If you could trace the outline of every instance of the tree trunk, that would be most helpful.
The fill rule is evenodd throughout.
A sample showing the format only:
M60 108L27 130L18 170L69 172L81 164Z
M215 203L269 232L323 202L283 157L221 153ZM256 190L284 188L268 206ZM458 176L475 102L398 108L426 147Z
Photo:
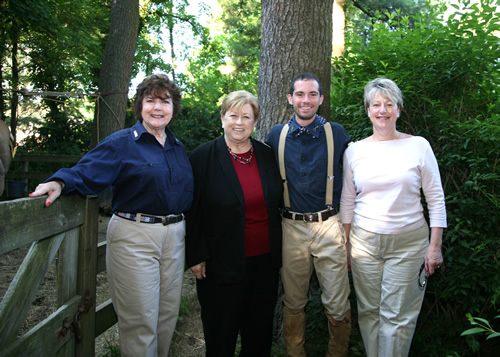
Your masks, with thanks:
M99 79L99 90L100 96L96 103L95 117L91 145L93 147L104 138L110 134L123 128L125 119L128 95L128 91L137 41L139 18L139 0L113 0L111 8L110 29L103 55L103 59Z
M169 40L171 56L172 73L172 81L176 83L176 58L174 46L174 31L173 10L173 4L172 4L168 7L168 11L169 17L167 22L169 34Z
M13 20L11 31L12 57L11 56L12 66L12 77L11 81L12 85L11 108L10 128L14 143L16 143L17 131L17 111L19 100L18 94L19 86L19 78L18 53L18 49L19 29L17 23Z
M346 0L335 0L333 7L333 42L332 57L337 57L342 56L345 46L345 12Z
M261 47L258 88L260 110L259 123L256 134L257 140L264 140L272 127L276 124L285 122L290 118L293 112L287 101L288 88L291 81L297 74L304 72L310 72L316 75L321 82L324 98L319 114L329 119L330 115L330 96L332 37L332 18L333 0L318 0L314 1L306 0L262 0L262 28Z
M172 81L175 82L176 82L176 62L174 46L174 41L173 22L169 27L169 41L171 53L172 76Z
M4 110L5 112L5 99L3 87L4 79L3 72L4 74L4 65L3 65L6 48L6 41L8 37L6 31L6 24L5 15L2 16L4 17L0 17L0 120L5 121ZM5 0L0 0L0 10L3 15L7 12L8 4Z
M3 85L4 80L3 75L4 70L3 67L3 62L0 61L0 120L4 121L5 119L4 115L5 107L5 103ZM0 58L3 58L3 51L0 51ZM1 44L0 44L1 47L3 45Z

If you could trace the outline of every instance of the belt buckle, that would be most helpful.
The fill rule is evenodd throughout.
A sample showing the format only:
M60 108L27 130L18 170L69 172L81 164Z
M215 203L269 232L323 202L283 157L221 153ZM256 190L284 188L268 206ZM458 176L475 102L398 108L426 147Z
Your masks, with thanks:
M177 215L171 214L173 215L163 216L161 217L162 223L165 226L173 223L177 223L181 221L183 216L183 214L179 215Z
M303 214L303 217L302 218L304 223L309 223L314 221L314 214ZM307 216L307 220L306 218Z

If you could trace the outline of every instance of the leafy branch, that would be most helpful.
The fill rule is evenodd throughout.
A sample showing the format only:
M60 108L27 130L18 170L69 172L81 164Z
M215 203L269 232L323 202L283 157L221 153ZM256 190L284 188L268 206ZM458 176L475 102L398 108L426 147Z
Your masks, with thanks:
M466 315L472 326L477 326L463 332L461 335L462 336L470 335L480 333L485 333L488 335L486 340L500 336L500 332L495 331L490 324L488 320L481 318L477 317L473 317L469 312ZM498 315L494 318L500 318L500 315Z

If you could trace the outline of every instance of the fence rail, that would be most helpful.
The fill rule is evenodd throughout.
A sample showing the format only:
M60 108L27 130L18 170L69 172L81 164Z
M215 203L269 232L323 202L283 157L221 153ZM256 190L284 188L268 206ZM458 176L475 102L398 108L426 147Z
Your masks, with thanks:
M98 200L96 196L81 197L77 195L61 196L48 208L44 207L45 197L29 198L0 202L0 255L30 244L32 245L0 303L0 356L95 356L95 338L115 324L117 319L110 300L96 307L96 275L106 269L104 260L106 243L97 244L98 228ZM22 336L17 336L45 274L56 257L56 289L58 309L43 321Z
M64 164L71 164L71 166L77 163L82 157L82 155L51 155L17 154L13 160L5 178L7 182L6 185L6 196L10 198L18 198L26 196L26 192L31 192L28 190L33 190L37 184L45 180ZM43 170L33 170L33 164L30 168L30 164L48 163L52 164L52 168Z
M30 163L42 163L65 164L76 164L82 157L82 155L45 155L23 154L16 154L13 160L9 171L6 176L6 180L15 181L24 181L27 186L29 181L33 181L40 182L46 179L56 171L59 167L56 166L53 171L36 171L30 170ZM22 163L21 165L17 165L16 163Z

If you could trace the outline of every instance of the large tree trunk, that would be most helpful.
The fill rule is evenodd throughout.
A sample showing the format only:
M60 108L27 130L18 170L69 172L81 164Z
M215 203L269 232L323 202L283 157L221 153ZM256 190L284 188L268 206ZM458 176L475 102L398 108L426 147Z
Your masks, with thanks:
M91 146L93 147L104 138L115 131L122 129L124 125L130 79L137 41L139 18L139 0L112 0L109 34L104 51L102 64L99 77L99 90L100 96L96 104L95 116Z
M259 124L256 135L257 139L262 140L266 137L273 125L287 121L293 113L287 101L288 87L294 76L303 72L310 72L316 75L321 82L324 98L319 114L329 119L330 115L330 93L331 71L332 37L332 16L333 0L318 0L314 1L306 0L262 0L262 30L260 64L259 70L258 93L260 109Z

